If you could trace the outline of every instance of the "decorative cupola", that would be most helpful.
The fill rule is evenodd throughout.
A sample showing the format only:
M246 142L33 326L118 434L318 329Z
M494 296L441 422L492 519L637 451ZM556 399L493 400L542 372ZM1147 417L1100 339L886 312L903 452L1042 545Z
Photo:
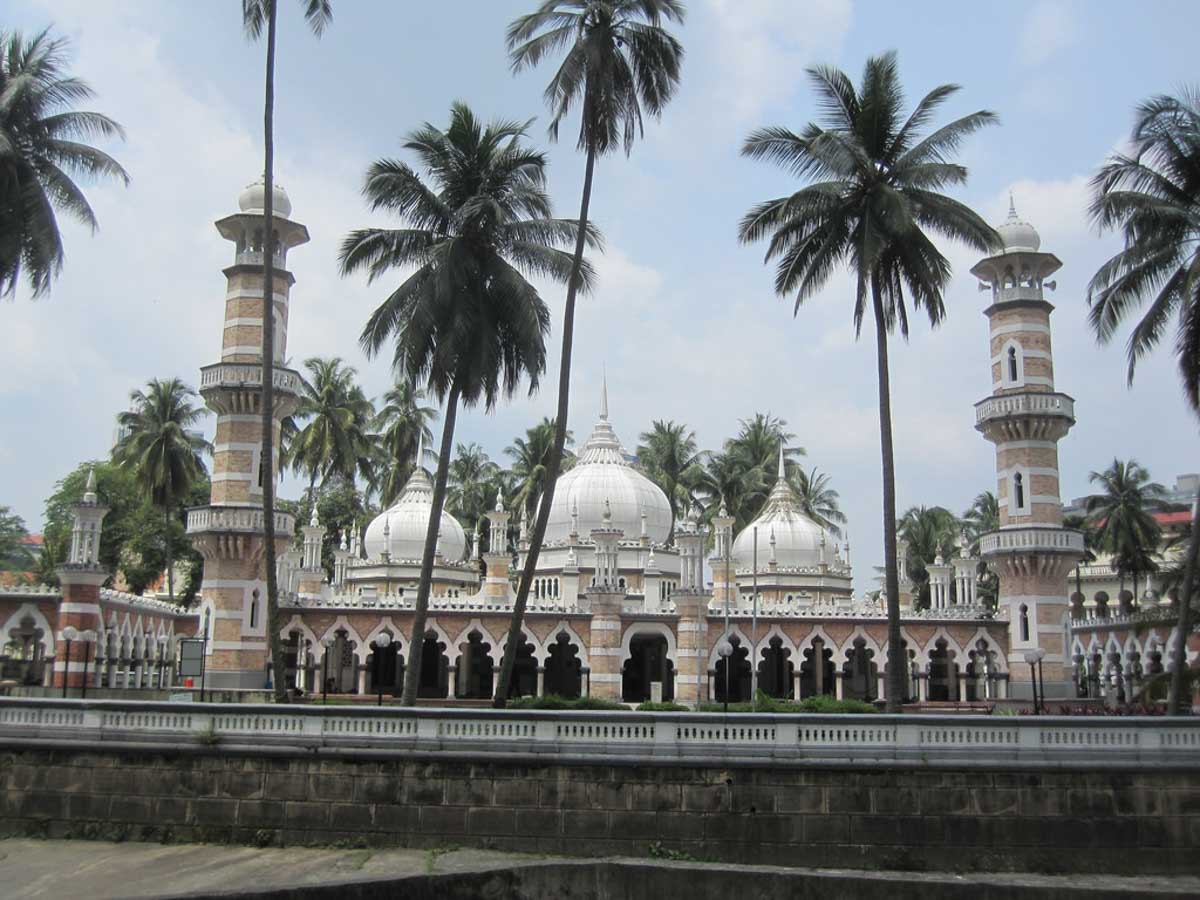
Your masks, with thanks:
M303 559L302 568L310 572L321 568L322 542L326 529L320 524L317 510L314 502L309 525L302 527L303 539Z

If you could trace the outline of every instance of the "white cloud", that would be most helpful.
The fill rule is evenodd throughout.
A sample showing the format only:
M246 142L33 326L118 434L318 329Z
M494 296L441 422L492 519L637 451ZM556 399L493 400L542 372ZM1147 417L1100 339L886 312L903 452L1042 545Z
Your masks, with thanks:
M1022 30L1019 46L1020 59L1027 65L1039 66L1051 61L1059 54L1078 43L1082 36L1082 27L1075 4L1054 0L1047 0L1039 3L1029 12Z

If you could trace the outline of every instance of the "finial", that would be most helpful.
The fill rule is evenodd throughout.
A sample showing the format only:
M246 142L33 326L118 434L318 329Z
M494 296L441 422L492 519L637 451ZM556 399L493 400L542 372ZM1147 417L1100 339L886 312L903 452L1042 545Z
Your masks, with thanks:
M726 505L723 498L718 512L718 516L722 518L728 518L728 513Z
M383 534L386 540L390 535L390 516L385 516L384 524L383 529Z
M342 551L348 551L346 532L345 528L340 531L340 538L339 549Z
M656 563L653 547L651 547L648 554L646 566L646 569L655 569Z
M641 536L647 536L647 517L644 503L641 505L640 518Z
M96 490L96 482L94 466L90 466L83 499L85 503L93 503L97 501Z
M785 449L782 439L780 443L778 466L778 478L781 480L785 479Z
M320 524L316 505L314 503L310 519L310 527L319 527Z
M612 516L610 503L606 497L603 516L603 520L606 525L611 523Z
M600 415L600 420L607 421L609 414L607 389L606 366L605 364L602 377L602 391Z
M422 464L424 451L423 444L423 430L419 428L418 445L414 464L416 468L423 468Z
M502 500L501 491L497 488L496 501L494 511L499 513L504 511Z

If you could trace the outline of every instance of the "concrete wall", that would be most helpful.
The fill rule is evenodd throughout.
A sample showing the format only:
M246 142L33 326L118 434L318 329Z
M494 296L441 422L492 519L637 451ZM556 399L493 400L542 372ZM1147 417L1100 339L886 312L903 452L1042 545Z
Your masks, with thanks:
M0 835L287 844L440 847L452 845L583 856L646 855L654 842L701 859L784 865L904 869L1153 872L1200 872L1200 773L1165 770L1113 772L830 768L706 768L686 766L540 765L430 761L380 752L324 758L273 749L252 755L199 742L193 747L114 751L35 748L0 752Z

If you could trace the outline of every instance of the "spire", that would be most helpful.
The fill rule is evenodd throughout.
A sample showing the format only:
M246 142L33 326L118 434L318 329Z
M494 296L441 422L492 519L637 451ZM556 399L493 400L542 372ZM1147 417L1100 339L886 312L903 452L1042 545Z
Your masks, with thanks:
M501 492L498 488L497 490L496 501L494 509L495 512L504 512L504 508L502 503Z
M782 481L785 477L785 449L782 439L780 443L778 466L778 478Z
M94 472L94 466L89 468L88 476L85 488L85 492L83 498L83 502L88 503L97 503L95 470Z
M320 524L316 505L314 503L310 519L310 527L318 528Z
M1010 205L1008 215L1008 219L1011 221L1018 221L1018 217L1015 208L1015 203L1013 197L1013 193L1010 189Z
M423 429L419 429L418 444L414 465L416 469L422 469L424 451L423 442Z
M604 421L608 420L609 415L606 372L606 365L602 377L602 390L600 414L600 419Z

